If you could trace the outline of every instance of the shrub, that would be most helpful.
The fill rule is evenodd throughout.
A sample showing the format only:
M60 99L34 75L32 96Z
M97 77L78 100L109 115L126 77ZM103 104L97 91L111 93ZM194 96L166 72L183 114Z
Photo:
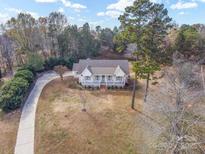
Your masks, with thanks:
M26 65L29 67L32 67L36 73L37 72L44 70L44 61L42 57L40 55L36 54L30 54L28 58L28 61Z
M48 59L45 61L45 62L44 66L46 70L49 70L54 69L55 66L61 65L65 66L69 68L72 68L73 63L75 62L75 58L73 57L58 58L54 58L52 57Z
M68 57L66 58L65 59L66 63L65 66L68 66L66 67L72 69L73 63L77 62L77 58L73 57Z
M46 70L50 70L54 68L54 66L55 66L59 65L59 61L58 58L51 57L46 60L45 61L44 66Z
M0 107L4 110L2 111L8 112L16 109L20 107L23 102L26 95L29 87L31 83L32 83L34 79L34 75L32 72L32 67L28 67L24 66L26 67L19 68L13 79L6 83L1 87L0 92Z
M34 68L30 65L23 65L22 67L18 68L17 72L18 71L24 70L28 70L32 72L35 77L36 73L36 72Z
M1 88L0 95L0 105L3 110L7 112L14 110L20 107L23 102L23 100L25 96L27 89L28 91L29 85L28 81L24 79L19 77L15 77L15 78L8 82Z
M34 79L34 76L32 72L28 70L18 70L16 74L15 73L15 78L19 78L17 77L25 79L26 80L30 83L32 83Z

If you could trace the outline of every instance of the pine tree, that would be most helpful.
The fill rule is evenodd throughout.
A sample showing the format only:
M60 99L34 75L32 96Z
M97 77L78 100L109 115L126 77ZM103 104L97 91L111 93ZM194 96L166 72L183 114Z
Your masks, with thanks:
M126 8L124 14L119 17L121 24L122 30L120 39L124 39L127 44L131 43L135 43L137 47L137 51L135 52L136 60L133 64L133 70L135 73L135 80L133 88L132 108L134 108L135 98L136 82L137 78L147 79L146 85L145 98L145 102L147 96L149 85L150 76L156 71L160 69L160 63L164 60L160 58L163 53L162 44L163 40L167 34L167 30L172 27L171 19L168 15L167 9L165 9L163 4L152 3L148 0L136 0L133 5Z

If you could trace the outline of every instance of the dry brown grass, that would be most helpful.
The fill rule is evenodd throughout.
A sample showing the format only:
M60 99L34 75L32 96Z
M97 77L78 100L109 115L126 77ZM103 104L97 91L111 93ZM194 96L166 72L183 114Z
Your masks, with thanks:
M136 111L130 110L131 95L131 91L127 90L110 90L103 92L98 90L93 91L89 90L81 91L76 87L76 85L70 77L61 82L60 80L55 80L46 86L41 96L38 106L36 121L35 142L35 152L38 154L113 154L128 154L153 153L152 144L156 138L156 134L152 130L154 123L151 117L143 115L144 109L142 101L143 94L143 90L139 89L136 96ZM86 106L87 112L82 112L83 106L80 99L80 94L83 93L86 97Z
M0 154L12 154L14 153L14 149L16 140L17 132L20 116L20 112L18 109L17 111L4 115L0 110Z

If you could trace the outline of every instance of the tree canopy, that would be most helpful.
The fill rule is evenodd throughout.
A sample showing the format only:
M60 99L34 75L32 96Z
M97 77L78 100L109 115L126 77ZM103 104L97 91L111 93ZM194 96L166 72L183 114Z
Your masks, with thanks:
M192 56L196 56L200 54L200 50L203 50L204 46L204 40L200 34L194 26L186 25L182 25L178 31L178 34L176 40L175 46L176 50L186 57L186 58L190 58Z

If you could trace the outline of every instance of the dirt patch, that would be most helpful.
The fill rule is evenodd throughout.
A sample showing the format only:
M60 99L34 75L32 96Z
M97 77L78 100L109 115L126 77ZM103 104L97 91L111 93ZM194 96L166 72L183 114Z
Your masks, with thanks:
M81 91L72 79L73 78L67 78L62 82L59 80L55 80L46 86L40 98L37 112L35 138L35 152L38 154L97 154L95 153L102 154L124 154L153 153L153 149L152 144L156 138L156 134L153 129L155 122L151 122L152 120L143 115L144 106L142 102L143 94L143 90L138 91L136 97L136 111L130 110L131 97L132 92L128 90L107 90L103 92L99 90L87 90ZM81 95L85 95L85 105L83 105ZM82 112L83 106L85 106L87 112Z
M8 114L2 114L4 113L0 112L0 131L1 132L0 139L0 154L13 154L14 152L15 145L16 141L17 132L19 124L20 116L20 111L18 110Z

